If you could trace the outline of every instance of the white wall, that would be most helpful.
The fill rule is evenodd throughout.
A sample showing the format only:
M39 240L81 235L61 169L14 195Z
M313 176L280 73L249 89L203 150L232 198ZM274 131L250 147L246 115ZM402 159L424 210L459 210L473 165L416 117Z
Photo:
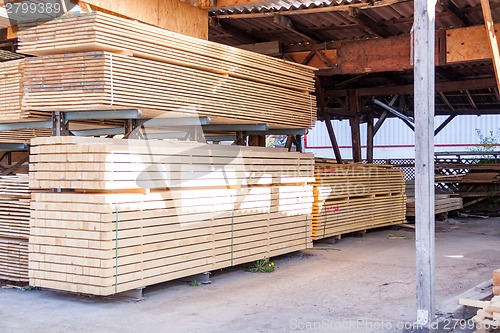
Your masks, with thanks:
M497 143L500 143L500 115L484 115L480 116L459 116L454 119L435 138L435 151L468 151L480 143L476 128L485 136L489 136L491 130L496 137ZM398 158L414 158L414 132L399 119L391 118L386 120L376 135L374 141L374 159ZM324 122L317 122L316 126L306 137L306 151L315 153L317 157L334 157L327 131ZM332 122L338 142L341 148L342 158L347 159L352 159L351 140L351 133L348 119L340 121L336 120ZM363 158L366 158L366 124L361 124L361 140L363 147ZM436 116L435 123L436 129L447 117L445 116Z

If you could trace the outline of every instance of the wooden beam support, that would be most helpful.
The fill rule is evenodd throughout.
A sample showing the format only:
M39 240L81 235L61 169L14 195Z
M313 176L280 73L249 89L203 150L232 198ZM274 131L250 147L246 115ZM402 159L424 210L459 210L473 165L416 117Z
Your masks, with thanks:
M315 84L316 86L316 90L317 102L320 116L324 119L332 146L337 163L341 164L343 163L340 150L334 131L331 118L329 114L325 112L326 106L326 101L320 79L316 78Z
M273 41L269 42L266 42L247 44L237 46L238 48L258 53L270 56L280 56L282 53L282 47L280 42L278 41Z
M450 0L440 0L439 2L441 6L445 8L448 12L452 14L452 16L460 22L464 26L470 26L471 24L470 20L469 20L463 12Z
M381 24L373 19L358 8L353 7L350 11L350 17L356 20L360 24L367 28L371 33L379 37L387 38L394 35L389 31Z
M337 163L342 164L343 162L341 155L341 153L332 124L332 120L329 114L324 114L323 117L325 120L325 122L329 136L332 146Z
M331 42L326 45L313 43L283 48L292 59L303 59L309 51L318 51L331 63L329 67L317 57L311 57L306 63L321 69L317 72L317 76L350 75L383 72L394 72L413 69L410 58L411 50L410 35L404 35L395 37L339 42ZM438 42L435 46L436 50L436 63L441 66L448 64L487 60L492 58L488 38L484 33L484 26L475 26L466 28L450 29L439 33ZM442 68L438 71L442 76L453 80L453 73Z
M417 323L422 327L421 332L430 332L429 325L435 320L435 225L434 202L434 139L435 63L435 0L414 1L414 66L415 134L415 165L416 177L415 196L416 218L416 248L417 304Z
M438 127L434 132L434 136L438 135L456 116L457 115L450 115L443 123L438 126Z
M299 26L295 23L288 17L281 15L275 15L273 18L273 22L278 25L300 37L305 41L309 42L318 43L318 42L314 36L304 28Z
M498 89L500 89L500 51L499 44L498 40L496 36L495 27L491 11L490 4L490 0L481 0L481 4L486 28L491 51L492 53L492 58L496 76Z
M359 116L357 116L349 118L351 129L352 144L353 162L361 162L362 160L361 149L360 126L360 120Z
M436 92L455 92L469 89L471 90L486 89L496 87L496 78L486 78L484 79L476 79L459 81L445 82L440 82L435 84ZM411 95L414 91L414 85L408 85L404 86L382 86L356 89L356 94L359 96L381 96L404 95ZM330 90L326 92L326 96L347 96L347 90Z
M375 136L385 121L389 115L390 114L389 111L384 111L380 117L379 118L374 127L373 132L373 136Z
M265 42L265 40L246 31L244 31L236 27L225 21L216 19L217 18L209 17L209 26L214 28L219 29L245 43L253 44Z
M374 153L374 114L375 113L371 112L367 115L367 139L366 158L368 163L373 163Z

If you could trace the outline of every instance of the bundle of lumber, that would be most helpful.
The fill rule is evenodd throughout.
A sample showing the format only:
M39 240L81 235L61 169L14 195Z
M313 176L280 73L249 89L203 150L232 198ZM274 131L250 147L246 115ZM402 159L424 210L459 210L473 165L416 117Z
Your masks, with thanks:
M315 167L316 182L314 188L313 225L313 240L331 237L372 228L401 224L405 222L405 196L404 175L400 170L396 170L388 166L361 164L336 164L333 160L317 159Z
M47 113L30 111L22 107L23 91L23 86L22 82L24 65L25 59L17 60L4 62L0 62L0 88L2 92L2 97L0 100L0 119L2 122L7 121L14 121L25 120L29 118L47 118Z
M23 89L22 86L22 67L24 60L14 60L0 63L0 86L2 93L2 97L0 100L0 119L4 121L9 120L16 120L29 117L29 113L21 110L21 105Z
M173 189L171 188L244 186L303 183L314 181L314 161L311 154L290 153L285 149L273 149L253 147L209 145L191 142L106 139L74 137L48 137L31 140L30 171L30 187L34 189L44 189L59 188L81 190Z
M460 299L459 302L462 305L478 308L477 315L472 318L472 320L475 324L476 328L474 333L484 333L489 332L493 330L496 331L500 329L500 296L495 296L489 301L481 301L465 299Z
M500 295L500 269L493 271L493 291L494 295Z
M47 23L24 27L20 33L20 52L44 57L29 60L26 71L26 108L31 110L52 111L56 110L138 108L145 111L145 117L173 116L177 113L196 113L203 116L211 116L214 123L266 123L274 127L311 128L316 121L316 103L314 95L314 68L292 63L243 50L186 36L125 19L97 12L78 15L71 15ZM72 55L50 56L69 52L77 52Z
M31 183L34 188L68 188L74 192L50 193L37 193L33 194L30 245L30 284L35 286L98 295L108 295L174 279L308 248L311 244L311 216L312 200L313 160L312 155L293 153L273 149L226 146L211 146L198 143L78 138L34 138ZM59 175L60 180L53 178L50 174Z
M459 197L454 197L448 194L435 194L435 214L440 214L462 209L463 207L463 199ZM406 215L412 217L416 216L415 203L415 197L407 197L407 211Z
M456 195L444 193L438 188L436 188L434 196L435 196L435 214L440 214L447 213L452 211L459 210L463 208L463 199ZM411 217L416 217L415 204L415 181L407 181L406 186L407 201L406 216Z
M104 52L89 52L76 54L47 56L26 60L24 81L25 89L24 105L27 109L44 111L65 110L88 110L140 108L146 118L165 116L180 117L194 114L211 117L213 123L221 122L242 123L264 123L280 127L311 128L311 122L315 121L312 97L307 93L293 93L288 89L267 84L247 81L242 79L159 62Z
M28 242L30 226L30 209L31 193L29 189L29 179L27 175L19 175L15 176L0 176L0 279L4 279L12 281L17 281L28 282Z

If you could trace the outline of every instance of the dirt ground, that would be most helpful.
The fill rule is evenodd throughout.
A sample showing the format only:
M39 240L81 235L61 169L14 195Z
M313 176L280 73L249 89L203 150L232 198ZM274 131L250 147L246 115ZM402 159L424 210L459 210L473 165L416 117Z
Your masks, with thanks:
M91 333L168 332L287 332L305 331L326 332L366 332L403 331L404 324L416 320L415 281L415 254L414 231L406 229L387 229L368 233L362 238L346 237L337 244L316 244L314 249L276 259L277 270L272 273L249 273L240 267L213 272L211 285L190 286L187 282L175 281L146 288L142 302L113 298L92 298L45 290L22 291L15 289L0 289L0 333L50 333L87 332ZM437 266L436 292L438 304L491 278L492 271L500 267L500 218L478 219L459 218L446 223L438 223L436 236Z

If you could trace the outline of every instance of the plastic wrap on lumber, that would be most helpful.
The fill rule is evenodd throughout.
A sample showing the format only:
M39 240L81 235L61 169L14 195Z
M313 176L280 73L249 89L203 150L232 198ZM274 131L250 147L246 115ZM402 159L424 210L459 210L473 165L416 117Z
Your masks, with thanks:
M313 226L312 234L314 240L321 239L368 229L404 223L406 202L404 175L400 170L396 170L386 165L358 164L337 164L334 160L322 159L316 159L315 168L316 181L314 185Z

